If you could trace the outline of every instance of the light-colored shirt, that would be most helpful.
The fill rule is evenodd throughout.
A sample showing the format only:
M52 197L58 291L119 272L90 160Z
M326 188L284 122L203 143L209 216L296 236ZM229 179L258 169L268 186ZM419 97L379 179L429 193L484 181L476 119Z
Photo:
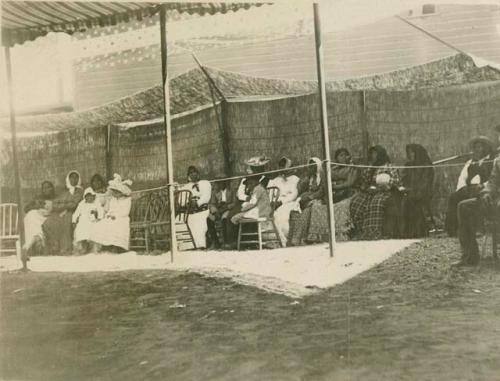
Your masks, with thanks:
M280 190L280 195L278 200L283 204L297 200L298 192L298 185L299 179L296 175L292 175L287 177L279 176L269 181L268 188L272 187L276 187Z
M472 159L468 161L467 161L462 170L460 174L459 178L457 182L457 186L456 190L458 190L463 187L467 185L468 169L469 167L472 163ZM471 180L470 184L480 184L481 180L479 175L475 175ZM477 163L480 165L489 157L487 156L483 158Z
M191 191L193 197L197 198L197 204L199 207L203 205L208 204L211 198L212 192L212 187L210 182L206 180L201 180L196 183L192 182L186 183L182 188L182 189Z
M248 218L266 218L270 216L272 211L270 203L269 196L267 190L263 186L259 184L254 189L250 197L250 200L242 204L242 212L246 212L244 216Z

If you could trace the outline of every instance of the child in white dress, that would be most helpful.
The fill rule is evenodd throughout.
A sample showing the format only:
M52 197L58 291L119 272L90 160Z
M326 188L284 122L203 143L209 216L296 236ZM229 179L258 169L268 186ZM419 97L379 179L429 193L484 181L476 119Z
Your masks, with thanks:
M74 231L74 245L76 253L83 253L89 251L89 242L91 238L91 232L94 224L95 224L104 217L104 210L100 203L96 198L96 194L90 186L84 193L84 199L79 204L72 217L73 224L76 224Z

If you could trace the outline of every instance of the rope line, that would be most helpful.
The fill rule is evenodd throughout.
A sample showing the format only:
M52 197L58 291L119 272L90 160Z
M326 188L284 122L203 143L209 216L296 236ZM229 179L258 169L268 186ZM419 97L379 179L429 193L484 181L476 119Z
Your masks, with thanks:
M304 164L283 169L279 169L255 173L235 176L220 179L206 180L211 183L215 183L225 181L244 179L250 176L261 176L267 174L286 172L311 166L311 164ZM387 168L396 169L412 169L435 168L442 168L463 166L467 163L461 162L462 163L442 164L420 165L407 166L405 165L392 165ZM365 169L373 169L384 168L384 166L380 166L356 164L347 164L330 161L331 166L356 168ZM180 184L176 182L162 186L141 190L133 191L132 194L144 193L167 189L170 186L179 186ZM485 160L481 163L493 163L495 160ZM325 163L327 161L322 159L321 163Z

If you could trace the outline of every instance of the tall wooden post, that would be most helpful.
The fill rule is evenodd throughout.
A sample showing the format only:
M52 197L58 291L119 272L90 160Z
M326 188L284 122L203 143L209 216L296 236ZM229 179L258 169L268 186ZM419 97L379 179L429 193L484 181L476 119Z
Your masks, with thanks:
M112 158L111 143L112 145L111 139L112 133L111 129L113 128L109 124L103 128L104 132L105 148L105 156L106 168L105 170L106 180L110 180L113 176L113 172L112 168L113 168Z
M323 148L325 161L326 184L323 185L327 188L328 204L328 212L330 236L329 243L330 241L330 257L334 257L335 235L335 227L333 201L333 196L331 172L331 163L329 138L328 119L326 97L326 90L324 74L323 59L323 50L321 36L321 30L319 10L319 5L316 3L313 4L314 16L315 42L317 69L318 84L320 99L320 106Z
M22 196L21 188L19 167L17 147L16 122L16 117L14 105L13 78L12 80L12 67L11 60L10 49L8 46L4 48L6 65L6 71L8 84L9 104L9 109L11 133L12 155L14 171L14 176L16 195L16 202L18 206L18 227L20 236L21 246L23 248L25 240L24 229L24 218ZM23 270L27 270L27 263L28 259L27 254L22 248L21 258Z
M177 249L177 244L175 224L175 203L173 182L174 184L173 169L172 140L170 109L170 103L169 82L167 64L167 41L166 18L166 5L162 4L160 8L161 60L162 64L162 72L164 103L164 118L165 134L166 158L168 189L168 203L170 219L170 243L171 261L174 262L174 254Z
M362 90L361 94L362 110L361 125L362 139L363 157L368 158L369 142L369 137L367 125L366 104L366 91Z

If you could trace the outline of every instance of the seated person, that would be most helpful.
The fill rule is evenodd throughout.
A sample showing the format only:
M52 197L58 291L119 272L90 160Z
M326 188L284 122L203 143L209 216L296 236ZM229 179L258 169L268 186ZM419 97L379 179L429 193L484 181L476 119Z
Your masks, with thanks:
M94 174L90 181L90 186L95 193L97 201L99 202L104 209L107 209L108 204L110 196L107 190L106 182L103 177L99 174Z
M448 205L445 222L445 229L448 235L452 237L456 236L458 227L457 212L457 207L460 202L464 200L476 197L489 179L493 167L494 151L494 143L488 138L484 136L479 136L471 140L469 144L472 150L472 158L467 162L463 168L457 183L456 191L451 194L448 200Z
M387 237L392 238L399 235L399 227L396 218L392 215L388 215L387 211L395 192L396 194L401 186L399 172L392 165L386 151L383 147L376 145L369 148L369 165L376 168L367 168L362 174L360 186L360 191L353 196L350 205L350 214L354 227L354 234L356 239L371 240L375 240Z
M74 233L74 252L78 254L88 252L90 249L90 242L93 225L95 223L102 219L104 215L104 210L96 196L96 194L90 186L84 193L84 199L79 204L72 217L72 221L75 226Z
M235 215L241 212L241 206L248 198L248 188L246 185L246 178L243 178L238 186L236 194L236 201L229 213L228 218L230 219ZM253 157L245 161L247 167L246 171L248 175L265 172L268 164L270 160L264 156ZM231 224L228 224L227 240L226 243L228 248L233 247L236 241L238 232L234 229L235 225ZM260 175L259 180L260 184L266 189L270 180L267 175L266 175Z
M45 246L45 238L43 233L42 226L52 209L52 202L56 196L54 185L49 181L44 181L41 186L41 193L35 197L32 201L25 206L24 212L25 243L23 248L28 255L40 254L44 254Z
M209 181L200 179L200 171L194 166L190 166L187 173L189 182L180 188L182 190L189 190L192 194L192 203L190 206L190 213L188 223L190 229L197 249L206 248L206 234L208 230L207 221L209 214L209 209L208 205L212 196L212 187Z
M263 156L258 157L254 157L244 161L247 166L247 170L246 171L248 175L259 173L266 171L267 165L271 160ZM242 202L246 201L247 195L245 191L245 187L246 179L242 179L239 187L237 193L238 200ZM267 188L268 184L270 180L267 175L262 175L259 177L259 181L264 188Z
M120 175L115 174L113 180L109 181L108 191L112 194L109 203L109 207L105 214L103 219L91 225L90 234L90 239L94 244L94 251L100 251L102 246L108 247L114 252L121 252L129 250L130 226L130 219L129 215L131 210L131 191L130 186L133 184L131 180L122 180Z
M350 217L349 209L351 200L357 189L359 178L359 171L356 167L337 165L332 167L332 184L335 220L335 226L336 240L341 241L348 240L353 230L353 226ZM341 164L354 164L350 152L345 148L340 148L335 151L334 156L335 162Z
M72 255L73 245L72 215L79 203L83 198L83 190L81 186L81 178L79 173L73 170L69 172L66 178L66 191L57 196L52 202L51 211L44 223L42 227L46 245L47 251L50 255Z
M278 163L278 169L285 170L278 174L278 176L269 181L268 188L273 187L277 187L280 192L278 202L278 207L274 213L274 222L278 232L283 247L285 247L288 237L290 212L295 206L295 201L298 196L298 187L299 178L294 174L293 170L286 171L285 169L290 168L292 164L291 160L283 156Z
M332 181L332 186L334 197L333 201L336 203L348 198L354 194L354 188L358 181L359 175L357 168L348 166L333 166L331 171ZM341 164L353 164L352 158L350 153L345 147L335 150L334 157L335 162Z
M295 203L295 208L290 213L290 224L288 242L288 246L297 246L305 244L320 243L329 241L329 233L328 210L326 204L326 199L325 178L321 160L316 157L309 159L309 165L307 174L300 179L298 186L298 197Z
M243 221L251 221L263 218L269 218L272 212L269 196L267 190L261 185L259 176L254 176L246 178L246 185L250 194L248 200L244 202L241 207L241 212L235 215L231 218L231 222L236 225Z
M220 248L221 244L216 229L216 222L220 222L222 225L222 238L224 243L228 242L228 224L230 224L230 220L228 219L229 211L233 208L236 201L235 192L230 187L230 182L226 180L215 182L212 197L209 203L209 211L210 213L207 219L207 224L208 230L207 235L208 243L210 248Z
M432 167L432 162L425 148L418 144L407 144L406 151L408 160L405 166L430 166L427 168L407 168L403 170L402 182L404 189L403 193L402 212L402 238L418 238L427 236L429 232L428 217L431 218L430 213L431 208L430 204L433 190L434 170Z

